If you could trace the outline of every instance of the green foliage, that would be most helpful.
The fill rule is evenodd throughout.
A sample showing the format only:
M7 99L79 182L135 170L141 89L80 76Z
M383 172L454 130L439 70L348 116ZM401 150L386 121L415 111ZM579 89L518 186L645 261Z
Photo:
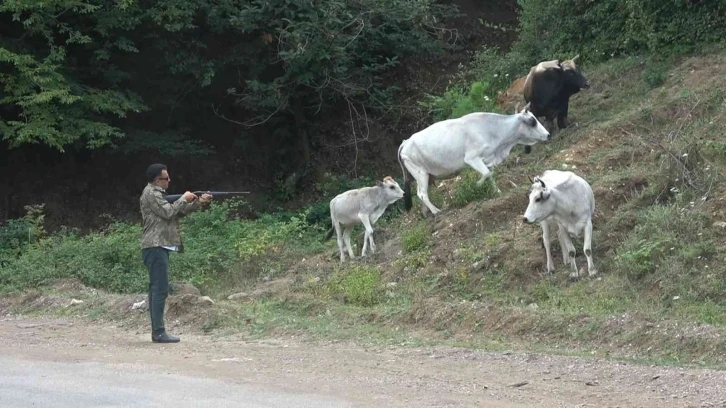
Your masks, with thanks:
M366 187L374 186L377 181L372 178L364 176L354 179L351 178L344 174L339 175L325 172L323 181L316 183L315 187L319 194L326 199L331 198L339 194L348 190Z
M259 63L247 67L243 89L229 88L228 93L236 97L238 104L260 115L247 123L252 125L278 112L300 112L302 105L331 106L339 101L382 108L390 102L377 99L391 93L381 82L381 74L397 66L401 58L410 55L436 51L440 45L430 33L439 30L435 22L440 17L449 14L450 8L434 4L427 0L367 0L360 2L348 2L340 0L326 0L312 8L307 0L274 0L270 1L251 1L247 7L226 10L225 19L230 22L229 30L234 34L255 34L254 52ZM246 61L250 52L240 46L241 55Z
M245 126L265 125L281 141L280 146L293 145L303 127L313 127L303 120L327 108L337 109L340 100L369 107L389 107L396 87L383 86L382 75L398 65L400 59L408 55L435 52L441 48L439 20L453 9L424 0L367 0L360 2L325 0L314 4L307 0L240 1L236 0L163 0L152 2L119 1L86 3L75 0L28 1L10 0L0 3L0 105L7 114L0 123L0 134L13 148L28 143L44 144L63 152L68 148L122 147L125 154L149 150L172 155L208 153L208 124L212 112L219 114L219 103L229 94L238 104L234 115L247 116Z
M37 242L47 234L44 228L44 216L43 211L44 205L30 205L25 206L26 214L22 219L10 219L4 226L0 227L0 262L7 262L7 260L15 258L21 254L23 249L29 245Z
M638 215L637 225L618 249L615 259L615 266L632 280L637 281L668 280L661 285L665 287L675 288L679 286L679 282L688 281L687 276L693 274L699 275L708 271L708 259L716 252L716 243L707 215L696 211L684 211L676 205L650 207L641 211ZM698 296L724 295L717 286L701 292Z
M103 231L82 236L74 231L63 230L49 236L38 234L32 219L43 219L39 213L31 213L28 219L0 230L4 252L14 250L13 257L3 256L0 268L0 287L17 289L37 286L58 278L76 278L89 286L121 293L143 293L147 287L148 274L142 262L139 244L142 229L139 225L116 221ZM320 230L305 225L305 213L286 216L267 214L254 221L233 219L232 214L240 204L232 200L212 204L208 208L183 217L180 224L186 251L170 255L170 279L186 281L203 287L231 280L240 265L253 264L262 255L271 256L285 248L303 247L307 250L319 249L306 244L319 240ZM30 227L32 239L22 242L21 234L28 234L26 227Z
M431 233L427 224L425 221L421 221L416 224L409 227L402 232L402 246L405 252L415 252L428 247L431 243Z
M342 298L345 303L354 305L368 307L378 304L383 299L383 290L381 282L381 272L377 267L373 267L362 265L353 265L343 270L337 271L330 279L325 286L325 290L330 296Z
M518 0L521 7L520 24L520 37L516 49L536 61L553 59L560 55L570 57L577 53L586 61L602 61L617 55L645 52L656 54L686 51L701 43L718 42L726 35L726 6L720 0L662 2L658 0L607 0L595 2L580 0Z
M497 196L497 189L494 171L481 185L477 185L482 175L475 171L467 168L459 174L460 179L456 180L452 187L452 196L451 201L453 206L461 208L471 202L492 198Z
M491 112L495 110L495 100L493 96L490 96L491 92L488 82L473 82L467 91L463 86L455 85L447 89L443 95L438 96L427 94L427 100L418 102L420 105L426 107L432 115L432 119L435 121L457 118L473 112Z
M37 243L25 248L19 257L10 261L0 269L0 286L17 288L34 287L55 279L72 277L77 278L89 286L98 287L120 292L143 292L146 286L146 275L141 264L140 251L138 241L140 234L140 226L124 224L113 224L105 231L82 237L71 231L62 231L41 240Z
M651 57L649 59L645 69L642 74L642 78L649 88L655 88L661 85L665 82L669 65L668 61L661 58Z
M129 112L141 112L147 109L136 93L127 90L94 86L70 74L76 67L78 55L69 54L93 43L92 32L80 22L91 16L97 16L102 6L81 3L73 0L58 0L50 2L35 2L5 1L0 6L0 19L5 12L24 25L21 40L27 36L25 41L7 37L0 40L0 66L13 67L0 74L0 82L5 96L0 100L0 105L14 105L20 112L16 119L4 119L0 124L0 134L13 147L27 143L42 143L64 152L65 146L80 142L91 149L106 145L123 136L123 132L111 123L111 116L124 119ZM70 24L65 21L77 18L76 24ZM64 15L64 20L54 17Z

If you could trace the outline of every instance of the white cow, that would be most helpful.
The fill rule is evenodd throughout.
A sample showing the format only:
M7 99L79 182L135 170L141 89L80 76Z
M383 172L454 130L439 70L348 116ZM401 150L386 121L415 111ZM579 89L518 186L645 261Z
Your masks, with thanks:
M333 227L328 232L325 238L326 242L336 230L341 263L345 261L343 244L346 245L350 259L354 258L350 240L352 228L357 224L363 224L365 228L364 243L361 256L366 256L369 243L371 253L375 252L376 246L373 239L373 226L384 212L387 207L403 197L404 193L396 181L387 175L382 181L377 181L376 186L349 190L334 197L330 202L330 214ZM341 225L345 226L345 230L341 234Z
M417 194L422 202L422 210L428 209L434 215L441 211L430 202L428 195L429 176L441 179L447 179L455 176L468 165L482 175L476 184L481 185L491 173L489 168L498 165L507 157L514 146L520 144L528 146L551 139L550 134L530 112L528 103L519 113L508 115L493 113L479 112L468 114L456 119L449 119L435 123L402 142L398 151L398 158L403 172L405 197L404 196L405 209L410 210L412 203L410 188L411 179L406 177L407 170L417 182Z
M547 170L539 177L535 177L529 193L529 203L523 218L524 223L539 223L542 229L544 246L546 252L548 273L553 272L555 268L550 249L550 228L558 225L558 237L565 266L569 264L572 269L571 278L576 279L580 277L575 261L575 248L569 236L579 237L584 233L584 252L587 258L589 276L594 276L598 273L593 262L591 245L592 231L592 218L595 208L594 194L588 182L571 171Z

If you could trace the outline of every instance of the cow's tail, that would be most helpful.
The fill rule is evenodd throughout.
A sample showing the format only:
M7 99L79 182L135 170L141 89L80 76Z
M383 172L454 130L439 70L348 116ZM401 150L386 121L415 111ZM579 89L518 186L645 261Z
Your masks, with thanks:
M330 213L331 217L331 222L332 226L331 227L327 232L323 240L323 242L327 242L332 236L335 231L335 227L337 222L333 214L332 208ZM332 207L332 203L331 201L331 206Z
M326 234L323 241L324 242L328 241L332 236L335 230L335 228L334 226L330 228Z
M406 141L405 139L399 147L398 152L398 160L402 170L404 186L403 185L404 197L404 209L408 212L412 207L411 184L411 178L406 178L407 170L403 164L401 158L401 151Z

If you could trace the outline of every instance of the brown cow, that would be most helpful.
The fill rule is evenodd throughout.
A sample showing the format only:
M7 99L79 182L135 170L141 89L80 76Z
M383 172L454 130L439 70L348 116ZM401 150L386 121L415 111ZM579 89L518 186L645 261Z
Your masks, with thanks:
M505 92L499 92L497 96L497 102L502 111L507 112L511 108L512 102L516 102L515 106L512 112L517 112L520 105L524 105L523 91L527 75L525 75L515 80Z

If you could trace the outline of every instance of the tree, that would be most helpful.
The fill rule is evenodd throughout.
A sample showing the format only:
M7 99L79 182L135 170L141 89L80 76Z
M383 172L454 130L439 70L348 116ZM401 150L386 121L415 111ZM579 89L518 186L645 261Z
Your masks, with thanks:
M0 44L0 105L6 105L0 128L0 135L13 147L26 143L42 143L62 151L68 145L81 143L90 148L97 148L123 136L123 132L114 123L114 119L124 119L129 112L141 112L148 109L137 95L122 88L119 80L114 80L115 71L109 60L109 51L114 48L121 51L135 51L132 44L124 44L123 38L111 37L111 31L121 21L105 18L116 13L117 18L123 17L127 2L119 2L112 5L94 5L75 0L59 0L43 2L34 2L18 0L5 0L0 6L0 18L2 29Z

